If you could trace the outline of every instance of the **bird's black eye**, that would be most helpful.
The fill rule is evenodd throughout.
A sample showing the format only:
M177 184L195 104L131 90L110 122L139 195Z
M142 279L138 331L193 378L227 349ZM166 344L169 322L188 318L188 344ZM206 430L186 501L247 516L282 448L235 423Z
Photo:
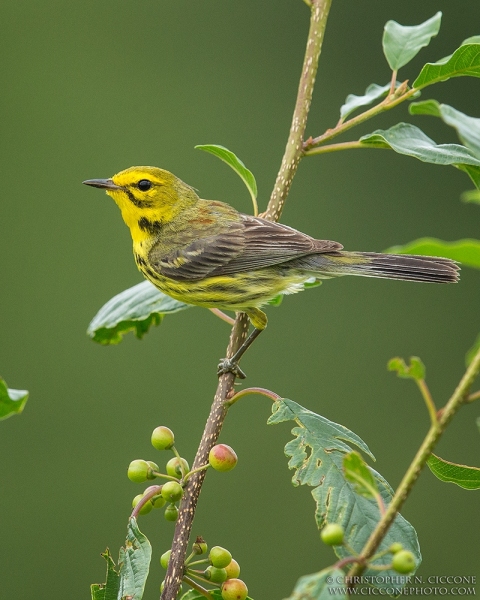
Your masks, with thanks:
M152 186L152 182L151 181L146 179L143 179L138 182L137 186L141 191L145 191L149 190Z

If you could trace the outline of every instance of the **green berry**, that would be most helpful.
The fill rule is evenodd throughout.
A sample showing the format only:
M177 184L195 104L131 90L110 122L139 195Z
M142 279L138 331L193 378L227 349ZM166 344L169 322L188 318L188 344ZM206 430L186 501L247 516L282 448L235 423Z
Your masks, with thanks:
M155 463L152 461L147 461L147 463L149 466L149 470L147 474L147 479L152 480L156 478L156 475L153 474L153 471L159 472L159 466Z
M233 559L232 559L230 563L225 568L225 569L227 573L227 579L231 579L238 578L238 577L240 573L240 567L237 561Z
M174 457L167 462L166 468L167 474L173 477L182 478L182 470L180 464L184 465L182 466L185 474L189 472L190 468L186 460L182 458Z
M229 551L219 546L214 546L210 551L209 555L209 559L213 567L221 569L228 566L232 560L232 556Z
M230 446L223 444L213 446L209 453L209 464L217 471L225 472L233 469L236 465L238 461L237 455Z
M140 515L148 514L153 508L151 501L147 501L142 507L139 512ZM138 494L132 501L132 507L135 508L139 501L143 498L143 494Z
M340 545L343 543L344 535L344 531L342 526L338 524L332 523L326 525L322 530L320 534L322 540L326 545L333 546Z
M415 570L416 566L413 554L406 550L402 550L394 554L392 562L392 568L397 572L402 574L406 574L410 573Z
M165 569L167 569L169 560L170 560L171 550L168 550L161 556L160 561L161 566Z
M166 501L172 502L176 502L182 498L183 494L183 488L178 482L174 481L168 481L167 483L163 484L161 494Z
M164 426L159 426L152 431L151 441L152 445L158 450L166 450L171 448L174 444L174 434L168 427Z
M397 542L395 543L394 543L390 546L389 551L390 553L395 554L403 550L403 547L401 543Z
M242 580L235 578L229 579L223 583L221 590L222 600L246 600L248 593L248 589L246 585Z
M151 501L153 508L157 509L161 508L166 504L166 500L160 495L153 497Z
M178 511L177 507L173 504L169 504L165 510L164 516L167 521L175 522L178 518Z
M202 537L198 536L195 542L192 547L192 551L197 555L205 554L208 550L208 547Z
M204 577L213 583L220 583L224 582L227 578L227 571L223 568L217 568L213 566L209 566L204 572Z
M148 463L144 460L139 459L131 462L128 468L127 475L130 480L136 483L141 483L147 481L150 467Z

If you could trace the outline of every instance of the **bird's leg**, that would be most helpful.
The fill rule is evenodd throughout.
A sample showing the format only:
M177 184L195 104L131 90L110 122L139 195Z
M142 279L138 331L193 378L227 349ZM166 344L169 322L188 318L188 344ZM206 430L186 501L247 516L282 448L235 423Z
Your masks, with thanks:
M256 308L254 309L250 309L247 313L254 327L254 329L232 357L222 359L219 364L217 370L217 375L220 376L226 373L230 372L240 379L244 379L246 376L239 366L238 363L244 354L253 342L265 328L267 324L267 317L263 312Z

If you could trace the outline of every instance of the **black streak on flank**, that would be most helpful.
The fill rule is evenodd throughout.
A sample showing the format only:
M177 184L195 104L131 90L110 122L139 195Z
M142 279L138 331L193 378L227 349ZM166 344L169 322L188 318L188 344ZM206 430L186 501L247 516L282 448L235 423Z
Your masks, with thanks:
M151 221L145 217L141 217L138 222L138 225L141 230L146 231L152 235L160 233L163 224L159 221Z
M146 264L146 262L144 258L139 255L140 254L135 253L135 257L136 263L140 266L145 266Z
M125 188L124 189L124 190L127 195L129 199L136 207L141 208L148 208L153 206L152 202L148 200L143 200L137 199L133 193L129 190Z

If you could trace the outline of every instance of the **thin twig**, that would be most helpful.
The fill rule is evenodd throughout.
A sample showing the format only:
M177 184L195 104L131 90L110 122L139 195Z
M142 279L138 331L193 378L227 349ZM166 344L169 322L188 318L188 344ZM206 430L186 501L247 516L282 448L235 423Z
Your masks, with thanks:
M303 154L305 156L311 156L328 153L345 150L356 149L361 149L359 148L368 149L373 148L384 149L388 149L383 143L379 142L370 142L366 143L359 141L350 141L339 143L326 145L312 148L304 151Z
M478 391L474 393L469 395L467 399L467 402L472 402L476 400L480 399L480 391Z
M433 449L440 439L448 424L456 413L467 400L471 385L480 372L480 349L473 359L453 394L443 409L437 425L432 425L412 462L407 470L390 503L385 514L380 521L361 552L361 556L367 561L375 552L411 491ZM348 574L349 578L360 575L365 569L365 565L355 565Z
M308 113L328 14L332 0L311 0L311 16L305 56L290 135L277 179L265 215L269 220L278 221L299 161L302 156L302 142ZM199 496L206 471L202 470L196 473L188 480L180 506L179 515L176 525L168 568L161 600L175 600L181 583L189 538ZM193 465L194 470L207 462L209 452L219 437L228 409L224 403L234 395L235 376L230 372L220 376L214 399ZM249 320L245 314L239 313L231 332L227 355L229 359L240 347L248 334Z

